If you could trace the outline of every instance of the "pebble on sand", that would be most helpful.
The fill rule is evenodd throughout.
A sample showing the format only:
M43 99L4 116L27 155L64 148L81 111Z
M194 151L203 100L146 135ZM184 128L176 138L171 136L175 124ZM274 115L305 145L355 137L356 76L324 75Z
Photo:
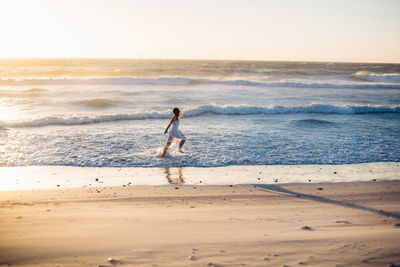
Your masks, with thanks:
M191 255L187 257L189 258L187 259L192 260L196 260L196 258L192 255Z
M110 257L110 259L109 257L107 261L112 264L116 264L120 261L117 261L117 260Z
M305 226L300 229L311 231L314 230L312 228L308 226Z

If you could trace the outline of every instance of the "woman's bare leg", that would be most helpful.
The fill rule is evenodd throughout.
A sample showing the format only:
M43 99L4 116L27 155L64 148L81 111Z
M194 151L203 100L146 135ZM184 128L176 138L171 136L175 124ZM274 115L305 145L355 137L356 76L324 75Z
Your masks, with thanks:
M164 157L167 151L167 150L171 144L172 143L167 142L167 144L165 146L162 154L161 157Z
M181 142L180 142L178 151L182 153L184 153L181 149L185 142L185 140L181 140Z

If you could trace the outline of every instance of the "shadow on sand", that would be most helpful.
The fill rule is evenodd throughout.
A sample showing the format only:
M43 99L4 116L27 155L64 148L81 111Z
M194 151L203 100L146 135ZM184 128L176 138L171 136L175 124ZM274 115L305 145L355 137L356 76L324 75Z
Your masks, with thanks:
M381 215L398 219L400 219L400 213L389 212L382 210L378 210L373 208L362 206L357 204L344 202L342 201L334 200L323 197L305 194L300 193L285 189L279 186L274 185L260 184L254 184L256 187L269 192L279 193L295 197L299 197L305 199L323 203L331 204L360 210L372 212Z

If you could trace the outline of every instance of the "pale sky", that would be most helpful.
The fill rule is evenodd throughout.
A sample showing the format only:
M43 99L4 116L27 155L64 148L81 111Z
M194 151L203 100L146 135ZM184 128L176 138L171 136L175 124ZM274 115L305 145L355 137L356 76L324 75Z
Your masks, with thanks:
M128 0L0 0L0 57L33 57L136 58L201 59L227 59L272 60L365 62L383 62L400 63L400 0L278 0L274 1L264 0Z

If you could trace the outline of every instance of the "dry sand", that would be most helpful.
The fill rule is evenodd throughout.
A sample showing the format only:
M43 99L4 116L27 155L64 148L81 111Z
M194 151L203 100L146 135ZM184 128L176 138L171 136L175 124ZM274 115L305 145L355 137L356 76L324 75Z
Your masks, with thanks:
M220 266L296 266L300 265L319 266L387 266L391 264L400 264L400 227L395 225L400 224L400 181L373 182L309 184L218 186L148 186L108 187L0 192L0 265L23 266Z

